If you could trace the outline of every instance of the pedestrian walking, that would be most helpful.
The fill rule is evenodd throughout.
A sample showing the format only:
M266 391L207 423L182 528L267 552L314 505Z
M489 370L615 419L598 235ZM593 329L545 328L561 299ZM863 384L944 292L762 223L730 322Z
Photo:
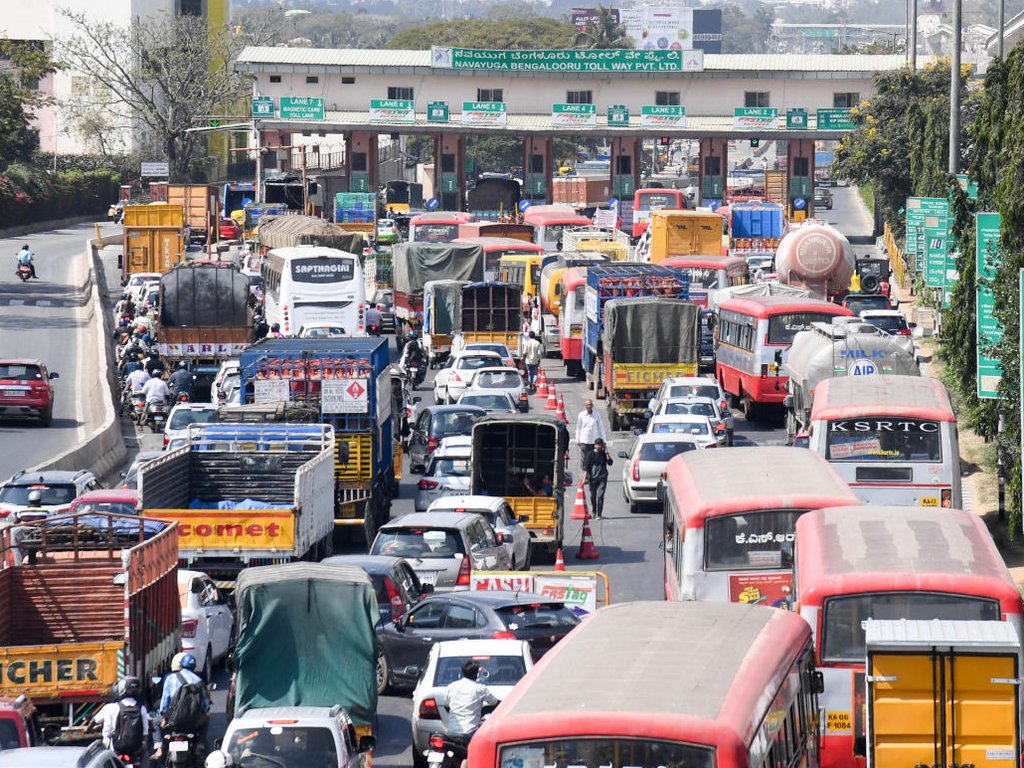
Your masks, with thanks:
M608 468L612 463L612 459L606 450L605 441L601 438L597 438L594 443L593 449L588 455L584 468L583 481L589 485L591 511L593 518L601 518L603 514L603 504L609 474Z
M585 472L587 459L594 449L595 442L599 438L603 441L607 441L607 434L602 420L599 414L594 411L592 400L588 399L584 402L584 408L578 415L575 433L575 438L581 454L580 462L581 470Z

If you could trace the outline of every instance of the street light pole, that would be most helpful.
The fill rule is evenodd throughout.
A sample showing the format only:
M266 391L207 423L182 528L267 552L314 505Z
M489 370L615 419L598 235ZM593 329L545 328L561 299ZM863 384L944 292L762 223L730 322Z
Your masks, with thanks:
M1005 6L1005 0L999 0L998 19L998 38L997 55L999 59L1002 59L1004 55L1004 46Z
M916 71L917 60L918 20L918 0L910 0L911 7L910 20L910 36L908 39L908 44L910 59L910 66L912 70Z
M949 148L948 170L951 175L957 175L960 171L960 78L962 31L962 0L953 0L953 32L951 64L950 105Z

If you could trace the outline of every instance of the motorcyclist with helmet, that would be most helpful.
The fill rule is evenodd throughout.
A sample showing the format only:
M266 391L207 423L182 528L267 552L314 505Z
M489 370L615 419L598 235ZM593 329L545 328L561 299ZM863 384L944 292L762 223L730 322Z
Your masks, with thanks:
M18 267L23 266L28 266L30 270L31 279L38 279L34 264L34 255L28 245L24 244L16 256L16 263Z
M173 657L171 665L171 674L165 677L159 708L161 717L160 730L164 737L171 734L171 724L167 722L168 711L179 690L188 683L199 686L202 700L203 715L200 722L196 723L194 732L197 756L201 763L201 754L205 752L206 737L209 724L209 716L210 702L206 690L205 682L195 671L197 664L195 656L188 652L180 652ZM162 753L163 741L161 738L155 757L159 757Z
M408 375L411 368L415 367L418 369L415 381L413 383L413 387L420 385L425 380L426 372L426 356L419 342L417 332L410 332L408 336L408 340L403 350L401 359L399 365Z
M192 398L194 375L187 369L187 363L184 359L178 362L177 370L169 377L168 382L172 395L173 399L177 400L181 399L183 395L190 399Z
M137 753L130 755L133 765L142 765L142 756L149 733L149 712L141 701L142 687L140 680L132 676L125 676L112 687L112 700L103 706L92 720L101 727L101 736L104 746L117 751L115 743L119 729L118 720L123 716L126 709L137 707L141 716L139 725L141 732Z

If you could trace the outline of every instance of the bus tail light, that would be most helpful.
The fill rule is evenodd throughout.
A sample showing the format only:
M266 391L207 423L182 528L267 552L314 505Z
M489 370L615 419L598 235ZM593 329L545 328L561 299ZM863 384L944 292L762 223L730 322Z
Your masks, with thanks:
M943 489L941 492L941 506L948 509L952 507L952 493L951 489Z
M469 555L465 555L461 561L457 578L456 585L461 586L465 585L468 586L471 582L471 567Z
M768 364L762 364L761 367L761 377L765 379L768 375L768 371L769 367Z
M418 715L421 720L439 720L441 719L437 704L436 699L432 697L422 699L418 709Z

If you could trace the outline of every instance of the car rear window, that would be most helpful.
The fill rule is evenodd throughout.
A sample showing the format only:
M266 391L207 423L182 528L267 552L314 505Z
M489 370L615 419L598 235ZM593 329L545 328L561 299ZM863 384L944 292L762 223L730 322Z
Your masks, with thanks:
M430 461L424 475L427 476L447 476L470 477L471 465L469 457L438 457L434 456Z
M514 371L511 370L507 371L485 371L478 374L474 379L472 384L476 387L487 388L514 388L520 386L522 382L520 375Z
M493 356L467 356L459 359L456 367L460 369L477 369L486 367L490 365L494 365L497 361Z
M479 664L478 682L485 685L513 686L526 674L525 661L522 656L500 656L472 655L474 656L448 657L438 659L433 685L439 687L446 686L462 677L462 666L466 661L473 660Z
M17 379L21 380L30 379L42 379L42 372L39 366L31 365L7 363L7 364L0 363L0 379Z
M266 727L240 727L232 736L227 746L227 750L238 764L257 766L286 765L320 766L338 764L337 749L333 734L326 727L304 727L274 725ZM258 756L268 756L264 760Z
M462 538L457 532L440 529L420 528L401 528L379 531L370 554L425 559L441 559L453 557L457 554L466 554Z
M667 462L673 457L679 454L696 449L696 444L688 441L645 442L641 447L639 459L643 461L662 462Z
M843 304L854 313L857 314L866 310L890 309L889 299L881 295L871 295L873 296L847 297Z
M434 414L432 433L440 437L471 434L473 424L480 418L482 414L468 411L462 412L457 411L453 412L445 412Z
M715 385L712 384L708 385L674 385L669 388L666 398L681 397L690 395L715 399L719 397L719 388Z
M707 424L692 422L679 422L667 421L654 424L650 431L652 433L680 433L696 435L700 436L709 434L709 429Z
M84 513L88 512L120 514L123 515L136 515L136 505L128 501L91 501L80 504L76 504L73 510L76 513Z
M46 506L57 505L68 505L76 496L76 487L72 484L56 484L52 485L26 485L8 486L0 490L0 502L8 504L28 505L28 496L34 489L42 492L42 505Z
M665 415L695 415L704 416L713 419L716 415L713 407L706 403L678 403L668 402L663 412Z
M892 315L890 316L873 316L864 318L865 321L887 332L892 333L898 331L906 330L908 326L904 318L898 315Z
M0 720L0 750L7 750L16 749L23 746L21 743L18 729L14 721L8 718L4 718Z
M176 430L184 429L191 424L207 424L215 421L217 416L217 410L212 408L210 409L180 409L175 411L170 420L167 429Z
M541 603L539 604L529 604L513 605L496 608L495 612L506 627L510 628L513 623L518 630L572 626L578 624L580 620L573 611L562 604L556 603Z
M463 404L476 406L489 410L497 410L511 412L514 410L504 395L474 395L472 394L461 397L459 402Z

